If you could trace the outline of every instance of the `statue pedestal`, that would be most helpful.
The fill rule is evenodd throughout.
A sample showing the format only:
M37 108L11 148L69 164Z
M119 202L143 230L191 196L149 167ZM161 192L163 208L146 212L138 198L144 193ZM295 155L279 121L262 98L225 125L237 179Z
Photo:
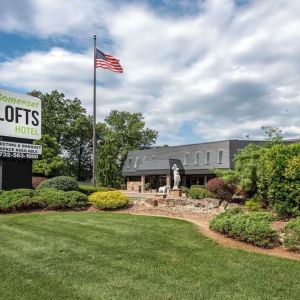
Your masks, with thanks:
M156 194L155 195L155 199L159 199L157 200L162 199L166 199L166 194L162 193L158 193Z
M169 192L169 196L172 197L182 197L182 190L180 189L170 189Z

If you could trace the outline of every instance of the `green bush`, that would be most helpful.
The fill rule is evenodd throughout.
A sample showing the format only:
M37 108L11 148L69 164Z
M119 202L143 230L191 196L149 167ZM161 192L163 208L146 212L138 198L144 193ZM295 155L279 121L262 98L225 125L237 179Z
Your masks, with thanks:
M50 209L60 209L73 208L84 207L88 205L87 196L79 192L75 191L64 191L53 189L45 188L34 191L36 190L26 189L17 189L9 191L5 191L1 193L0 198L0 212L8 212L20 210L37 209L45 208Z
M249 209L247 210L254 211L258 211L262 208L263 202L263 198L259 195L255 195L255 196L249 199L245 202L245 206Z
M92 194L88 198L92 205L100 209L114 209L122 207L128 204L128 197L122 193L117 191L109 191L107 192L97 192Z
M205 185L192 185L191 184L190 189L197 188L205 188Z
M278 235L276 231L271 228L271 224L275 217L269 213L261 212L253 212L251 213L240 210L231 211L233 210L228 210L214 218L210 223L210 229L235 238L239 240L254 244L255 245L263 247L273 247L277 240Z
M88 196L96 192L101 191L112 191L116 189L106 187L102 187L102 186L95 187L87 185L79 185L79 191L83 193Z
M0 211L4 212L8 212L16 210L21 210L39 208L44 207L44 204L42 203L37 202L34 198L35 194L35 191L30 189L14 189L16 190L7 191L3 191L0 195Z
M279 214L287 216L299 216L300 214L300 143L296 144L281 144L273 146L265 151L260 157L257 169L258 183L258 191L266 201L266 204L275 209Z
M285 226L283 230L284 234L285 233L283 241L284 246L288 249L292 251L300 251L300 217L299 217L289 221Z
M195 199L201 199L213 197L211 196L213 195L209 192L203 187L193 187L193 186L188 190L186 192L187 196L192 198Z
M149 183L145 183L144 187L145 191L149 191L151 188L151 184Z
M125 183L121 183L120 185L120 189L123 190L127 190L127 184Z
M77 191L79 190L79 186L76 180L73 178L66 176L58 176L50 179L48 179L42 182L38 187L38 189L51 188L64 191Z
M40 202L45 203L47 208L50 209L60 209L75 208L84 207L88 205L88 201L87 196L80 192L76 191L67 191L67 192L50 188L43 188L45 189L40 189L36 192L36 196L35 199L38 199Z
M187 187L183 186L181 187L182 193L188 193L188 189L189 190Z

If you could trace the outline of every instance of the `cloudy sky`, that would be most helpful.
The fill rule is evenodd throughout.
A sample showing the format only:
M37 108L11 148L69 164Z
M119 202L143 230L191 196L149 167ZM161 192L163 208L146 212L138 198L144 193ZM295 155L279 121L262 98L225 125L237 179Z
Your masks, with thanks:
M97 69L97 116L100 121L113 109L144 113L146 125L159 131L158 143L171 145L236 138L244 138L248 133L251 138L264 138L261 126L281 127L285 137L300 137L300 1L292 0L139 0L11 0L0 2L0 88L24 93L34 89L47 92L57 89L70 98L79 97L90 114L92 106L93 58L93 33L97 33L97 47L119 58L124 69L124 74L118 74L102 69Z

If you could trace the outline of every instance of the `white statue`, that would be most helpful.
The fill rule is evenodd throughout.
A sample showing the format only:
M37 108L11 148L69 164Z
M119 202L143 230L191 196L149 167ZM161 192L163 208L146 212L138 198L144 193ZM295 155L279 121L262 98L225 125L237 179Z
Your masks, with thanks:
M162 187L159 187L159 189L158 193L166 194L168 189L170 189L170 186L168 185L166 185Z
M179 169L177 166L177 164L174 164L172 168L173 172L174 181L174 185L173 189L177 189L180 187L178 187L181 180L180 178Z

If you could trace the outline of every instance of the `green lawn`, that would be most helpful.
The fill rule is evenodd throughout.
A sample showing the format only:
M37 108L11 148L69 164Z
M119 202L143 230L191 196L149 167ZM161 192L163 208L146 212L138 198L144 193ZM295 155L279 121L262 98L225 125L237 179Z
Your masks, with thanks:
M194 225L184 221L154 217L135 216L107 213L67 212L65 213L0 215L0 299L130 299L300 299L300 262L272 257L224 248L211 240L200 235Z

